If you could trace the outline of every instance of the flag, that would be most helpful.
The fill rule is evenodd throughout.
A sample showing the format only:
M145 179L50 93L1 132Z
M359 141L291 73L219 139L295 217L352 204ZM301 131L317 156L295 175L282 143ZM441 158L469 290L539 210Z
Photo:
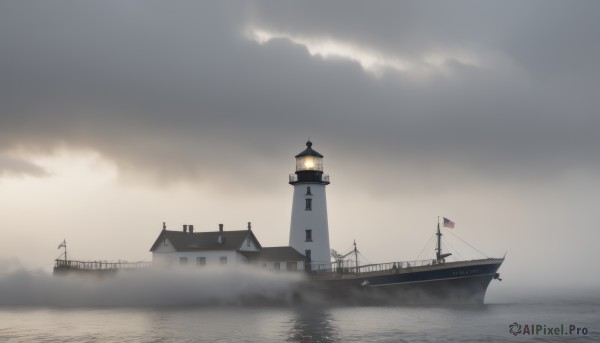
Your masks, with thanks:
M447 218L443 217L443 227L452 228L454 228L455 224L455 223Z
M66 240L63 240L62 244L61 242L60 245L59 244L58 249L60 249L64 247L66 247Z

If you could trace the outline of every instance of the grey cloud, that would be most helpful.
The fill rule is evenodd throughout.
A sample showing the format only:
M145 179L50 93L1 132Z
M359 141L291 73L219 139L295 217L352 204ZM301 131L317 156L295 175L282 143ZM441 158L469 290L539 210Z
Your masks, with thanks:
M295 153L309 135L324 148L322 152L339 160L338 166L350 165L357 154L362 154L367 165L403 166L436 161L441 166L457 166L489 178L535 179L557 175L572 167L598 170L600 141L594 129L600 126L600 118L594 111L600 104L593 91L598 89L597 62L600 46L592 36L600 27L592 14L597 12L597 3L508 2L386 3L379 5L346 2L319 4L263 2L214 4L106 1L101 3L53 2L26 3L15 1L0 4L0 41L4 51L0 58L0 151L21 147L50 150L63 145L95 149L126 170L150 172L162 180L200 180L227 176L243 167L253 175L261 175L265 169L285 173L293 164L281 166L281 162ZM379 78L363 71L355 61L311 57L306 48L280 38L261 45L244 37L244 30L252 25L299 35L334 38L393 55L418 55L432 50L463 49L485 56L497 56L507 64L497 67L492 57L489 67L470 67L448 60L448 74L436 73L421 81L400 72L387 71ZM248 167L258 158L264 166Z
M48 175L48 172L42 167L34 163L24 160L24 159L0 155L0 176L25 176L42 177Z

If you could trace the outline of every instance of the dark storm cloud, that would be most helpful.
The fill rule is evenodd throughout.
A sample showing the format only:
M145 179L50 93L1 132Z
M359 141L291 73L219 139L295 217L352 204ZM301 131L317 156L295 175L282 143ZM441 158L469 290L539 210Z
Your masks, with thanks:
M594 36L600 29L597 3L521 2L383 3L376 6L366 3L258 3L134 2L108 1L99 3L6 1L0 4L0 150L28 149L43 152L66 146L96 150L126 170L149 171L163 179L201 179L243 168L253 175L263 174L266 166L257 167L256 162L281 166L281 161L299 151L305 138L311 136L328 156L336 156L339 167L351 167L352 159L361 153L372 170L383 168L402 170L406 165L421 165L426 168L455 165L481 175L506 175L524 178L555 175L569 168L597 168L600 139L596 132L600 124L598 90L600 47ZM443 63L444 71L435 71L422 78L407 72L385 70L378 76L363 70L357 62L343 58L327 59L310 55L306 48L287 39L275 39L261 45L247 37L248 28L259 28L303 37L328 38L394 56L416 60L429 52L451 52ZM452 57L457 50L478 57L481 65L468 65Z

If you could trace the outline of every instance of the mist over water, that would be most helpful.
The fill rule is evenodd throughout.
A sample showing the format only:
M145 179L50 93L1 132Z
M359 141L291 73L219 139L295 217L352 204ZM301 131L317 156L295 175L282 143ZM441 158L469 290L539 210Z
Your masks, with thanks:
M471 306L393 306L380 302L376 304L347 303L343 306L322 294L302 294L302 301L297 301L297 293L304 280L303 273L276 273L253 267L207 267L202 269L174 270L147 269L102 276L71 274L56 276L46 272L25 270L8 261L0 275L0 341L33 341L172 342L191 341L212 342L249 341L272 342L362 342L419 341L428 342L451 341L468 342L485 340L520 342L525 338L512 336L508 330L512 323L549 325L575 325L589 329L589 336L567 337L571 341L595 342L599 333L600 298L588 299L584 302L545 301L538 303L514 303ZM559 342L566 337L534 337Z
M302 281L302 274L276 273L253 267L239 268L206 267L201 270L157 270L153 269L118 273L114 275L99 276L95 275L71 274L57 276L44 272L34 272L23 270L12 271L0 276L0 306L18 306L22 305L37 306L182 306L209 305L258 305L287 304L290 300L295 286Z
M212 306L216 305L237 306L387 306L427 303L417 291L401 299L365 290L348 291L344 293L327 291L306 280L304 273L279 273L252 266L207 266L201 269L190 268L181 270L161 269L151 269L120 272L103 276L78 273L55 275L45 271L33 271L23 268L17 259L0 259L0 306L49 306L72 307L98 306L115 307L129 307ZM525 285L511 284L511 278L502 282L492 281L485 298L485 304L529 303L588 302L592 300L596 303L600 302L599 290L581 289L562 287L533 287Z

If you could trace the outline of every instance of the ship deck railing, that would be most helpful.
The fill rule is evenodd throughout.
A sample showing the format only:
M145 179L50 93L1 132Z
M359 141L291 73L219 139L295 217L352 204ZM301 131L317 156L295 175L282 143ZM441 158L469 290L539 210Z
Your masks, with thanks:
M317 274L369 274L396 271L398 272L411 270L415 268L439 265L454 262L449 262L439 261L435 259L427 259L423 260L401 261L361 265L357 268L354 261L335 262L324 264L314 264L310 266L310 273Z
M148 261L129 262L125 261L112 262L108 261L84 261L70 260L56 259L54 269L65 269L88 270L106 270L129 269L147 269L152 266L152 262Z

